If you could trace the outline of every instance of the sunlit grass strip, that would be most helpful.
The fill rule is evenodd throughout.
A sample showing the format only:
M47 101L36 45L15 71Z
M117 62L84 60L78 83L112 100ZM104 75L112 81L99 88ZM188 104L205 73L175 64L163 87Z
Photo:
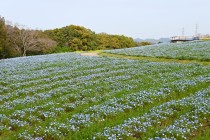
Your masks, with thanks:
M122 59L138 60L146 61L157 62L172 63L177 62L175 63L188 64L193 63L195 64L210 65L210 62L206 61L190 60L183 60L172 58L163 58L157 57L159 58L155 57L143 56L138 56L121 54L106 52L101 52L99 55L103 57L119 58Z

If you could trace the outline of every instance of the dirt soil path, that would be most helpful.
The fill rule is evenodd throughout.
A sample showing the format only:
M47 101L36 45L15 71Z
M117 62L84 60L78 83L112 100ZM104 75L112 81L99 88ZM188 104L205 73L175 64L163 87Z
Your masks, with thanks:
M87 53L81 53L82 56L99 56L97 52L89 52Z

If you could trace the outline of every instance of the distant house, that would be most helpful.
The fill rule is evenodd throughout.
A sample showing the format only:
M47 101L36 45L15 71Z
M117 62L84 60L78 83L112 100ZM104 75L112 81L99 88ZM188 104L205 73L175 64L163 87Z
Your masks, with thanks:
M173 36L175 37L171 37L171 42L174 43L180 43L190 41L199 40L199 37L195 37L181 36Z

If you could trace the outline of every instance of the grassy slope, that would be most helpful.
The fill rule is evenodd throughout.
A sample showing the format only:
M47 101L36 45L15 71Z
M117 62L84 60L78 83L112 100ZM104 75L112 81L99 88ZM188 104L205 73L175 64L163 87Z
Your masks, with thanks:
M100 56L107 57L112 57L126 59L142 60L146 60L154 62L169 62L167 63L175 62L183 64L195 63L205 65L210 65L210 62L208 62L202 61L204 62L197 60L188 60L186 57L186 60L183 60L171 58L167 57L169 58L164 58L164 57L162 58L158 57L158 58L143 56L136 56L121 54L106 52L99 52ZM210 136L210 123L209 123L210 121L206 121L208 122L204 122L203 125L204 127L199 129L197 132L196 131L194 135L195 136L189 137L189 139L200 140L204 140L209 138Z
M79 139L92 138L96 132L102 132L105 127L111 127L122 123L128 118L140 116L147 112L153 107L158 106L165 102L173 100L178 100L191 95L203 88L208 88L209 82L207 81L202 82L198 81L196 85L188 85L181 91L181 85L174 87L175 83L181 80L192 80L197 77L202 76L208 76L209 72L208 66L203 66L194 64L190 65L185 65L165 63L156 63L156 61L171 62L174 60L151 58L146 58L146 60L155 61L155 63L150 63L147 61L139 61L102 58L81 57L76 55L75 57L62 55L57 58L49 56L50 59L45 59L45 56L41 56L46 60L27 60L27 58L23 59L24 61L14 59L8 60L5 66L1 60L1 69L4 73L1 73L2 78L1 87L7 87L1 93L5 98L0 104L1 105L7 102L12 104L16 104L13 101L25 99L28 95L31 97L37 97L36 94L46 93L47 95L55 91L55 95L44 100L40 98L34 103L27 103L23 106L18 104L12 109L3 109L0 113L13 118L31 123L30 127L26 126L14 128L14 130L10 131L5 130L1 133L0 138L5 139L17 138L16 134L23 132L26 128L29 130L29 134L34 133L34 129L38 126L45 128L38 131L42 136L44 129L48 130L51 122L66 123L67 118L70 119L75 114L82 113L89 114L91 113L83 111L94 105L101 107L105 103L111 101L115 98L120 99L120 103L127 102L127 97L132 94L143 90L147 91L154 90L158 90L164 87L172 88L170 94L166 96L161 96L157 98L152 96L153 102L149 103L145 102L143 107L139 106L127 109L114 115L110 114L106 117L102 117L103 121L89 120L94 122L87 127L81 126L80 131L78 132L71 131L60 139ZM44 105L38 112L36 110L32 116L36 116L40 119L38 122L25 119L31 115L27 113L23 118L12 115L16 110L23 110L31 107L32 106L39 106ZM48 118L44 118L38 114L50 110L54 111L53 108L63 108L66 110L61 113ZM162 127L154 126L156 132L165 126L169 125L182 114L188 110L180 112L172 119L170 117L164 121L164 125ZM64 104L70 105L71 103L75 104L78 100L79 105L74 110L69 111ZM57 137L50 130L46 139L52 139L52 137ZM132 59L145 60L145 57L129 57L126 58ZM150 132L150 135L143 134L143 137L155 136L155 132ZM10 69L13 62L13 60L16 61L13 67L17 69ZM207 137L197 132L199 138ZM16 96L16 92L20 89L23 89L27 91L21 91ZM10 126L12 123L3 122L4 125ZM187 63L190 61L182 61L178 60L177 62ZM68 87L69 84L64 82L71 81L71 87ZM11 94L10 98L6 98L9 94L10 92ZM75 96L69 97L69 92L70 93ZM29 65L25 65L25 62L29 62ZM209 65L207 61L204 65ZM68 92L62 90L66 88ZM207 133L209 129L205 127ZM43 75L38 74L42 71ZM49 102L53 102L53 104L48 104ZM54 82L56 84L49 85ZM88 102L80 102L84 100ZM125 75L131 77L124 77ZM96 98L94 101L92 97ZM117 55L111 55L115 57ZM34 76L36 74L40 76ZM56 89L62 89L57 91ZM38 136L35 132L35 136Z
M142 56L146 57L163 58L171 59L188 60L206 61L210 61L210 42L208 41L199 42L189 42L178 44L162 44L154 45L139 47L129 48L113 50L103 51L107 53L126 55L131 56L137 56L142 57Z
M195 63L205 65L210 65L210 62L203 61L191 60L182 60L170 58L156 58L152 57L140 56L133 56L129 55L117 54L102 52L99 52L99 55L105 57L121 58L124 59L139 60L145 60L153 62L161 62L172 63L174 62L184 64Z

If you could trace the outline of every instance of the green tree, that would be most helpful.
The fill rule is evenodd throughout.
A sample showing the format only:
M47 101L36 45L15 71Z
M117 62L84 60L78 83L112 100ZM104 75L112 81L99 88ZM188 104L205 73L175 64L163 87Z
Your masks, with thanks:
M72 51L83 50L92 50L96 49L96 44L97 46L96 39L96 34L92 31L81 26L71 25L59 29L49 30L45 31L45 33L49 35L52 39L58 42L58 47L60 47L60 48L68 46Z
M67 47L69 47L69 50L73 51L82 50L84 51L89 50L106 49L110 49L127 48L137 46L137 44L132 38L121 35L110 35L105 33L95 34L95 32L91 31L91 30L81 26L71 25L59 29L49 30L45 31L45 33L51 37L54 40L58 42L58 46L57 48L61 49Z
M4 18L0 16L0 59L5 58L11 57L10 51L11 51L8 44L7 39L7 32Z
M138 46L144 46L151 45L151 43L149 42L138 42Z
M110 35L105 33L101 33L97 35L98 39L98 44L100 47L100 49L112 49L127 48L137 46L137 43L135 42L134 41L132 38L121 35Z

